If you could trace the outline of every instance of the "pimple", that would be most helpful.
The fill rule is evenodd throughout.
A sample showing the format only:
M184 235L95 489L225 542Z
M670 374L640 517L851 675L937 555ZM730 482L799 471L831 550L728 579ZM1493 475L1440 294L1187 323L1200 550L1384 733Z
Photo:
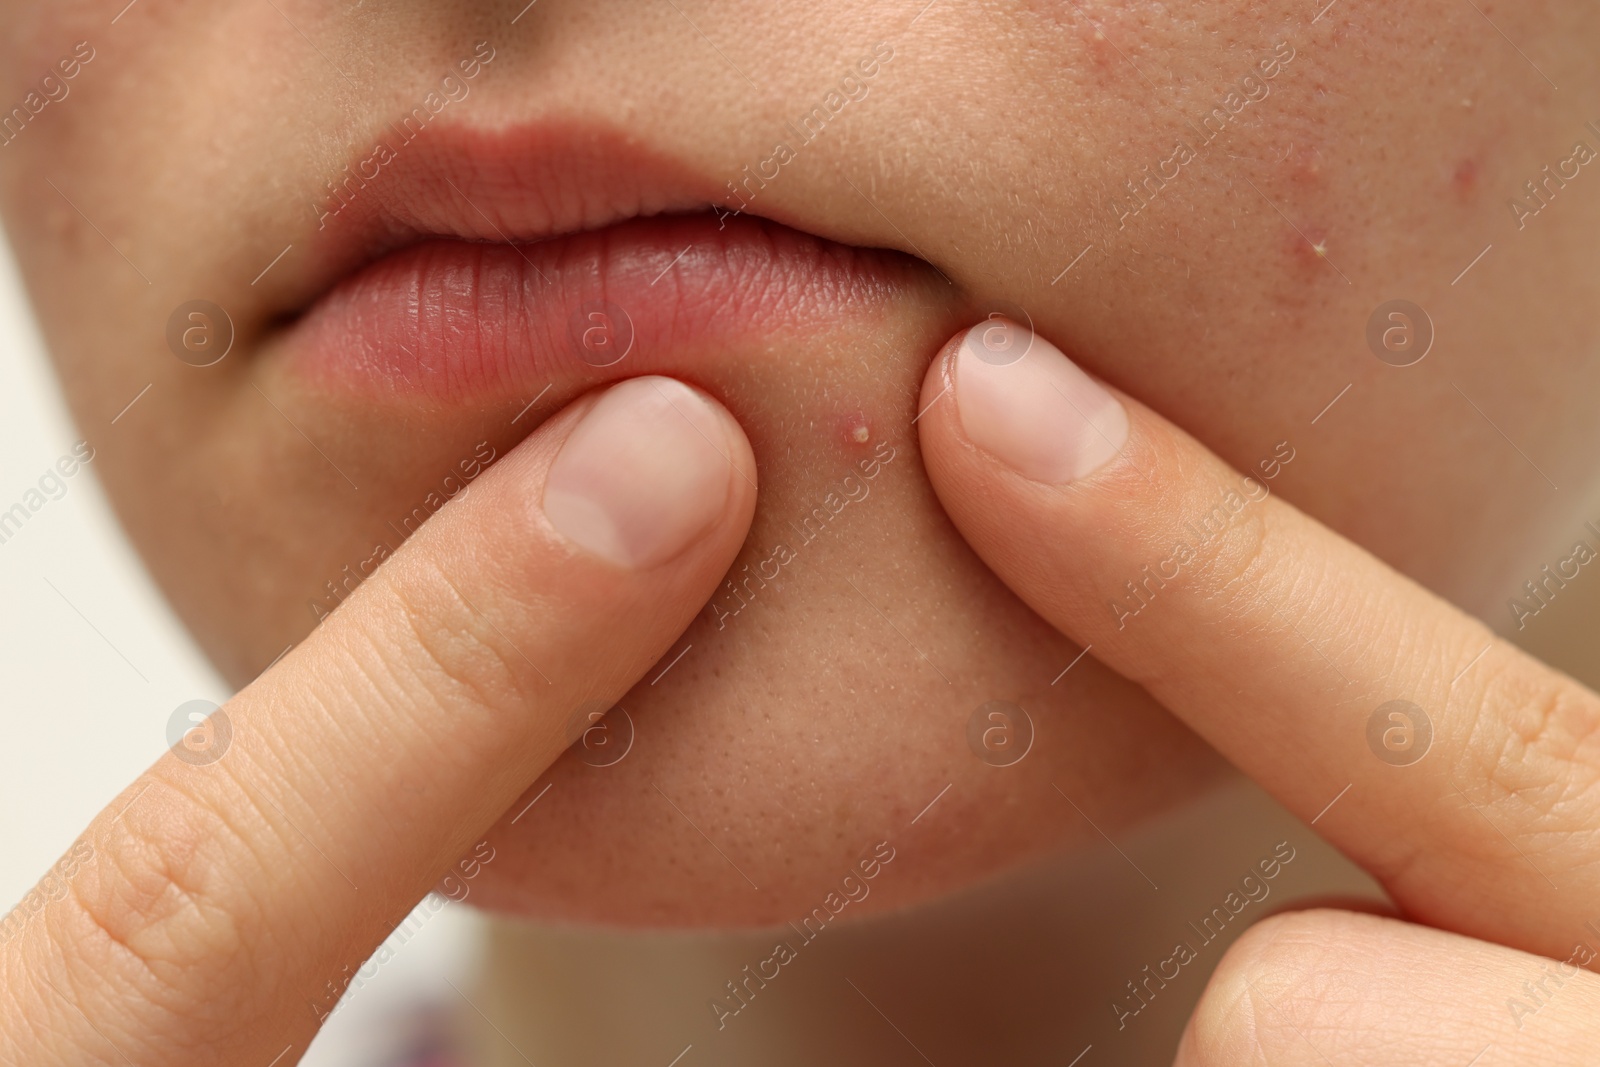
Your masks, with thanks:
M1113 84L1126 81L1137 84L1141 98L1148 89L1136 64L1141 44L1149 39L1149 28L1154 17L1166 18L1158 3L1154 14L1144 11L1145 6L1116 0L1070 0L1012 0L1012 7L1043 24L1043 33L1029 33L1029 39L1044 41L1075 74L1094 85Z
M1074 4L1074 9L1065 19L1051 19L1059 23L1070 21L1072 32L1080 42L1098 80L1105 81L1118 77L1130 62L1123 50L1120 41L1126 28L1106 19L1107 12L1098 12L1093 18ZM1045 6L1055 7L1055 2Z
M1091 56L1098 72L1103 76L1115 72L1118 64L1127 61L1122 53L1097 25L1085 33Z
M1456 197L1462 202L1468 202L1472 200L1479 183L1481 167L1475 158L1468 158L1459 163L1452 176L1451 185Z
M871 440L871 428L868 420L862 412L851 412L841 416L838 420L839 435L844 445L848 447L857 448L866 444Z
M1291 260L1298 274L1310 278L1324 271L1335 277L1328 263L1330 244L1326 230L1314 224L1303 224L1298 231L1292 230L1285 235Z

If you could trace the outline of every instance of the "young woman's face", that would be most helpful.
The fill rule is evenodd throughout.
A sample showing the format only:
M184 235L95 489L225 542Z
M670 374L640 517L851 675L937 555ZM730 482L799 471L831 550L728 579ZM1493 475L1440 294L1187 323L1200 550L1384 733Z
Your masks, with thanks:
M647 372L677 375L718 395L745 425L760 463L761 510L730 583L651 676L552 770L537 808L506 813L474 899L547 918L690 925L780 920L809 909L881 840L904 856L873 885L872 902L898 904L974 881L1051 847L1090 841L1196 792L1221 771L1215 756L1126 682L1057 637L986 573L945 520L921 472L913 417L925 365L951 332L994 311L1025 317L1087 367L1152 404L1275 490L1448 596L1487 613L1577 529L1591 476L1600 206L1600 9L1589 3L1023 0L776 4L729 0L324 3L313 0L4 2L2 195L7 226L97 469L135 541L200 642L233 681L245 682L306 633L443 501L551 413L597 383ZM1150 610L1160 610L1159 582L1129 573ZM1125 587L1105 590L1108 613L1141 605Z

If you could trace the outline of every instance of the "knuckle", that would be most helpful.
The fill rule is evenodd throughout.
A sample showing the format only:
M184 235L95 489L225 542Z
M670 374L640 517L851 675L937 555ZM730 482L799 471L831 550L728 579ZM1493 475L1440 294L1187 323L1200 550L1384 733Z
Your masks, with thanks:
M250 1017L249 994L229 979L249 947L245 931L257 927L258 908L237 868L243 845L228 821L206 802L163 781L158 802L141 811L135 809L101 832L95 862L86 868L47 920L44 974L58 978L54 984L106 1029L118 1031L134 1047L181 1042L185 1034L232 1029Z
M1276 560L1271 552L1272 526L1268 513L1261 507L1248 507L1229 520L1224 533L1199 546L1198 573L1204 581L1206 591L1210 597L1221 600L1253 601L1258 598Z
M441 708L467 703L492 710L525 706L532 668L506 637L441 567L430 562L416 561L403 580L389 584L395 611L383 615L374 625L403 627L403 635L365 631L364 647L375 664L369 675L382 674L384 688L399 686L412 701L420 697Z
M1492 808L1507 830L1538 851L1588 855L1594 848L1571 849L1577 837L1600 847L1600 702L1600 698L1560 675L1528 662L1519 652L1511 663L1487 674L1471 707L1465 743L1455 763L1463 781L1488 787L1471 799Z

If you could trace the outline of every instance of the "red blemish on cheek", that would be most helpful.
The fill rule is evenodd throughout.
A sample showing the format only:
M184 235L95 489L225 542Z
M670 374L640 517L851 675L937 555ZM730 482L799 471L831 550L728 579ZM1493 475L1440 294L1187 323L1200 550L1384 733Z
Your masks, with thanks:
M1109 35L1101 28L1103 24L1099 18L1091 19L1079 10L1072 20L1072 30L1083 45L1088 58L1093 66L1095 77L1104 80L1118 74L1118 65L1127 62ZM1113 36L1117 31L1111 30Z
M1310 281L1325 273L1330 277L1337 279L1337 275L1329 264L1326 257L1333 254L1326 230L1311 224L1301 224L1299 231L1290 228L1285 237L1291 270L1297 278Z
M1452 189L1458 200L1464 203L1472 200L1479 184L1481 168L1477 160L1473 158L1464 160L1456 167L1451 180Z
M1103 75L1111 73L1119 64L1125 62L1124 57L1102 31L1097 28L1088 28L1084 35L1097 71Z

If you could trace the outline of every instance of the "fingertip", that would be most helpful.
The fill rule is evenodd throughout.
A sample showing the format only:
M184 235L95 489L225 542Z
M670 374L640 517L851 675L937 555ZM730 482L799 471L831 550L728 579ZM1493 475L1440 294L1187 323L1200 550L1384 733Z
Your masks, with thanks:
M602 392L577 419L550 465L541 499L546 520L561 537L580 550L621 567L642 571L675 559L714 530L743 517L747 526L755 491L755 466L748 440L732 414L711 396L672 378L647 376L619 382Z
M996 314L958 333L942 348L925 377L921 405L927 415L948 404L949 411L939 411L921 433L950 435L974 450L985 464L1041 485L1066 486L1105 467L1122 454L1132 428L1126 407L1104 386L1080 368L1056 346L1026 326Z

